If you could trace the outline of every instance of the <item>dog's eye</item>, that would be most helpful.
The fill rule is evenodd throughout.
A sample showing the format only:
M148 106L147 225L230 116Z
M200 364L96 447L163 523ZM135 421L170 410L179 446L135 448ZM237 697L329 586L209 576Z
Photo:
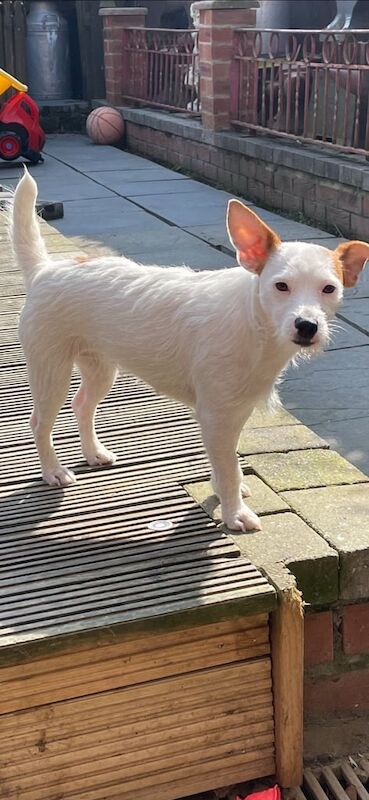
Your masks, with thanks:
M278 291L285 292L289 291L288 285L284 282L277 282L275 285L275 286Z
M334 292L336 288L335 286L331 285L327 285L322 289L323 293L330 294Z

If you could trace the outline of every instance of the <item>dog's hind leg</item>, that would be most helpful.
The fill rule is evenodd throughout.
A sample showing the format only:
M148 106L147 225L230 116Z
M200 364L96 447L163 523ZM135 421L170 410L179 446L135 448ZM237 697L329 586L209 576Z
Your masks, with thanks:
M60 358L56 358L55 351L51 354L37 354L37 359L33 357L27 357L26 353L29 381L34 403L34 407L30 421L42 469L42 476L45 482L52 486L63 487L75 482L74 473L60 464L53 445L52 430L55 420L66 399L69 387L72 369L72 360L69 356L60 354Z
M97 406L106 396L114 384L117 373L116 367L111 362L105 361L96 354L78 355L76 362L82 378L81 384L72 402L72 407L76 416L79 428L83 455L90 466L95 466L113 464L116 459L115 454L108 450L98 439L95 428L95 418Z

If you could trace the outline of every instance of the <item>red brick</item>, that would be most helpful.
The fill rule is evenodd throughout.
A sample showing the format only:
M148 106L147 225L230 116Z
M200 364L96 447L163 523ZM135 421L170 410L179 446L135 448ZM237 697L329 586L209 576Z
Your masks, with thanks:
M354 712L360 712L369 711L369 669L361 669L330 676L307 680L305 684L305 711L307 715L315 715L334 714L347 711Z
M201 62L210 62L220 60L228 59L232 50L231 43L225 43L227 44L216 42L199 42L199 54Z
M342 614L342 625L343 649L345 654L351 655L369 652L369 603L361 603L363 604L352 605L344 607Z
M202 70L202 76L211 78L217 88L217 92L220 93L229 89L229 79L230 74L229 67L229 60L224 62L202 62L201 68Z
M305 618L305 666L310 667L319 664L333 661L333 617L331 611L307 614Z
M229 114L229 97L207 97L202 94L202 110L209 113L216 114Z
M255 24L256 16L255 10L246 9L210 9L203 12L200 18L202 24L211 26L218 25L222 26L229 25L236 27L247 27Z

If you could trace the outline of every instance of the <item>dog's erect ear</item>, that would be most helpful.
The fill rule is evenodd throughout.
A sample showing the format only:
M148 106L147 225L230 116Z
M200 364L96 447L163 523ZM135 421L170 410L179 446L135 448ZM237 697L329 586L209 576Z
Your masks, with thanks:
M351 241L339 245L334 252L337 255L342 266L342 275L339 275L345 287L353 287L356 283L360 274L364 267L367 260L369 260L369 244L359 241Z
M229 237L237 252L237 258L240 265L253 272L260 274L273 249L281 242L278 235L271 230L259 217L239 200L233 199L228 202L227 217L227 228Z

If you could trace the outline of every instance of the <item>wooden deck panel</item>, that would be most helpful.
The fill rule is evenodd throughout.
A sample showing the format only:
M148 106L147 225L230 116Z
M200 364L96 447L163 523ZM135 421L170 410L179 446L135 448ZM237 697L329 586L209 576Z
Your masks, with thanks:
M146 789L151 800L173 800L188 794L272 773L275 765L273 706L268 614L276 603L275 591L256 568L240 554L235 543L186 492L184 485L209 478L209 465L196 423L188 410L167 399L131 376L120 377L98 412L98 432L104 442L118 453L115 467L92 469L82 462L76 424L68 402L55 425L55 442L59 454L78 474L78 483L63 492L43 485L28 420L32 408L23 354L18 342L16 326L24 297L20 277L11 262L0 227L0 453L2 466L0 478L0 797L27 800L129 800ZM72 249L68 242L43 224L55 257ZM148 523L163 518L172 522L171 530L151 531ZM69 401L78 384L78 375L73 376Z

